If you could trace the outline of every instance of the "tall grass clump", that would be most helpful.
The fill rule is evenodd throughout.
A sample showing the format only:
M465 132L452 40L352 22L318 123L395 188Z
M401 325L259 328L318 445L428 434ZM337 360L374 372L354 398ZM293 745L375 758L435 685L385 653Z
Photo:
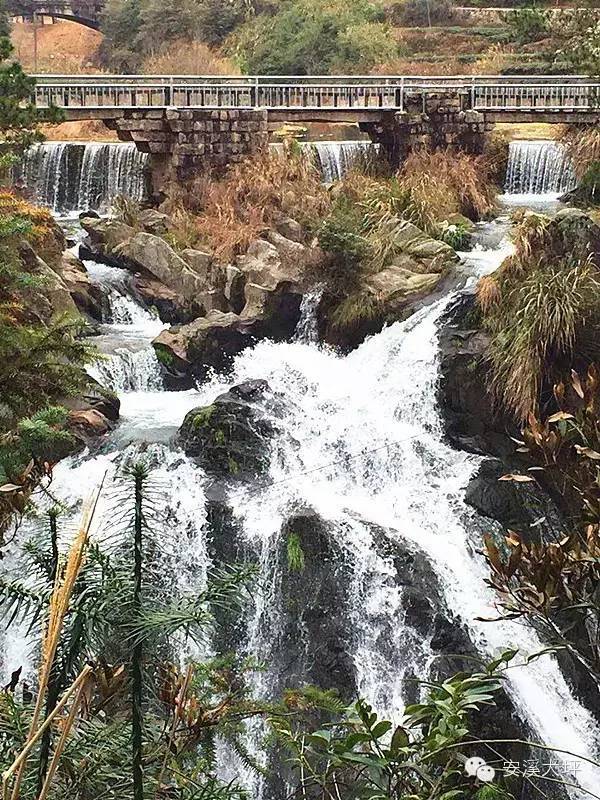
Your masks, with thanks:
M460 214L472 220L479 220L494 212L496 188L490 177L489 165L484 157L471 155L447 149L443 150L414 152L407 158L398 176L401 189L410 193L411 201L416 221L422 215L422 222L420 226L426 231L432 217L439 221L447 219L454 214Z
M311 160L292 145L287 145L283 155L269 152L249 158L236 165L220 180L200 178L185 198L175 198L173 211L180 210L180 216L195 241L191 241L188 247L203 242L212 248L219 259L225 262L247 249L250 243L282 215L289 215L309 230L314 229L330 210L330 199L319 172ZM189 215L181 212L183 206L196 217L195 226L190 220ZM172 234L183 243L182 233L173 226Z
M600 131L596 125L584 128L567 128L561 140L569 156L573 163L574 169L578 179L582 179L588 170L596 163L600 163Z
M520 420L524 420L531 414L538 414L546 392L583 362L588 364L600 355L597 333L600 327L600 271L591 256L564 240L559 224L543 216L528 214L522 221L517 232L515 254L506 260L495 274L481 279L477 289L477 299L485 328L491 336L488 354L491 369L490 386L497 404Z

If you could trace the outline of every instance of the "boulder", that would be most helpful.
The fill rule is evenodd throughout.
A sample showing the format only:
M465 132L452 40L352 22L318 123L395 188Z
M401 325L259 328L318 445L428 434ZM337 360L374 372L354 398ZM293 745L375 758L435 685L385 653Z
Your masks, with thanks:
M101 287L91 281L83 263L71 252L67 250L63 253L60 270L61 277L79 311L100 322L104 319L107 304L107 299Z
M478 329L479 319L474 294L467 291L443 318L440 333L441 366L438 392L440 409L448 438L455 447L479 454L496 456L502 458L511 457L515 447L508 436L518 436L518 430L514 422L498 412L488 389L488 373L485 356L489 340L487 334Z
M257 320L243 319L238 315L214 310L186 325L178 325L162 332L153 342L158 358L167 370L174 375L190 374L199 379L204 379L210 369L225 370L230 366L234 357L245 348L255 343L261 334Z
M474 477L469 481L465 493L465 502L474 508L481 515L501 523L504 529L518 531L526 538L560 538L562 523L559 512L550 498L537 483L520 483L499 480L507 473L507 464L499 459L485 459L480 465Z
M245 302L244 290L246 278L241 269L232 265L228 265L225 269L225 279L224 296L228 303L231 310L236 314L240 314L244 308Z
M246 382L234 387L228 392L217 397L211 405L194 409L187 414L178 432L177 440L187 455L192 458L212 476L219 478L248 479L264 474L269 464L268 440L274 431L272 423L265 415L265 394L269 388L267 382L258 380Z
M182 251L181 255L184 260L195 273L203 278L208 282L212 276L211 271L214 261L213 253L206 251L188 248Z
M87 232L87 240L89 248L92 254L110 258L115 248L135 235L135 229L115 219L92 217L87 215L80 219L81 227Z
M275 230L284 237L289 240L302 243L305 241L306 237L305 229L295 220L282 214L282 217L277 217L274 223Z
M145 231L152 234L162 235L168 232L169 216L166 214L152 208L142 209L139 213L139 223Z
M430 293L438 286L443 276L439 273L428 273L416 274L405 268L394 264L367 278L364 283L376 296L388 313L419 297L422 297Z
M276 665L277 696L286 688L304 685L314 685L324 689L336 689L345 701L349 702L356 696L357 690L353 657L352 630L347 621L352 612L350 595L351 577L350 566L333 533L333 526L310 508L299 508L283 525L279 541L278 558L281 581L279 598L281 619L279 629L273 639L270 662ZM293 551L301 554L301 562L293 560Z
M133 276L130 285L136 299L148 308L155 308L162 322L173 324L190 322L195 316L194 312L186 302L182 296L145 271L139 271Z
M427 235L418 227L407 221L398 221L395 217L390 223L393 227L394 244L398 255L394 259L396 263L402 263L397 259L402 256L410 258L412 266L409 268L414 272L437 273L445 273L450 266L458 262L459 258L456 253L448 244Z
M61 274L59 268L55 269L51 268L44 260L40 258L28 242L22 240L19 244L19 256L28 272L40 279L40 288L27 294L27 313L46 323L53 318L67 314L75 318L79 317L79 311Z
M113 429L108 419L98 411L93 409L85 410L73 411L69 414L68 423L69 430L74 433L80 438L84 440L97 438L106 434Z
M579 209L573 208L567 208L558 212L549 224L549 232L552 238L552 251L557 257L570 258L574 257L583 260L591 257L596 266L600 267L600 227L590 215Z
M190 268L187 264L163 238L148 233L142 232L132 236L113 249L112 255L118 259L122 265L133 270L143 270L149 273L164 284L170 289L181 295L187 302L195 302L196 298L207 288L205 275L199 275Z

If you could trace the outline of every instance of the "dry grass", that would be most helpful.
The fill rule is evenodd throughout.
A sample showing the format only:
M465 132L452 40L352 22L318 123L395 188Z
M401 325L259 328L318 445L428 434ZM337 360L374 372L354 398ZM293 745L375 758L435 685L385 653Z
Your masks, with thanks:
M101 33L70 21L61 21L51 24L48 18L44 18L47 24L37 26L37 71L62 74L85 73L99 73L99 59L98 52L103 38ZM32 23L16 23L12 26L11 35L15 57L20 61L24 69L29 72L35 72L34 45L34 27Z
M483 313L487 314L501 302L501 290L497 280L492 274L481 278L478 282L476 289L477 302Z
M207 177L199 178L186 197L175 198L171 210L174 214L174 222L170 234L179 246L192 246L203 243L211 247L220 261L226 262L246 250L252 240L264 232L279 214L289 215L308 228L314 228L330 211L330 198L318 171L310 159L291 148L282 155L275 153L266 153L247 159L235 166L220 180L212 180Z
M239 74L239 70L233 62L213 51L205 43L196 41L192 42L179 40L170 43L155 53L146 57L142 64L142 72L148 74L213 75L232 75Z
M566 148L569 155L573 162L577 177L581 179L595 162L600 162L600 128L597 126L580 129L575 127L567 129L562 137L562 141Z
M489 176L489 168L484 158L450 150L439 150L434 152L423 151L412 153L405 162L399 175L400 184L405 190L410 190L413 202L436 216L438 221L449 219L454 214L459 213L473 220L483 219L495 210L495 187Z
M483 53L472 66L471 72L476 75L501 75L508 67L514 63L514 53L513 48L498 44L494 44Z

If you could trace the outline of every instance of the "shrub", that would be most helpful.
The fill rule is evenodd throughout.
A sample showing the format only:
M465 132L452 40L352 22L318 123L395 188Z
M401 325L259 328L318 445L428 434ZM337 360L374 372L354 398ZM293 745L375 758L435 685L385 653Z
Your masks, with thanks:
M329 216L323 223L318 232L318 238L320 246L329 258L327 267L328 279L334 287L346 293L348 289L356 284L361 271L361 266L370 254L370 247L369 243L363 234L363 217L359 208L351 203L346 197L342 196Z
M528 8L521 8L508 11L502 15L503 19L510 29L511 33L511 39L521 44L534 42L544 38L549 35L550 29L550 22L548 12L535 6Z
M150 74L213 75L233 75L238 74L239 70L233 62L219 55L210 49L205 43L196 41L192 42L180 39L173 42L166 44L155 53L145 58L142 64L142 72Z
M385 24L377 22L363 22L349 26L338 34L338 54L335 67L341 72L351 72L363 73L376 64L394 59L398 54L398 46L394 38L392 30Z

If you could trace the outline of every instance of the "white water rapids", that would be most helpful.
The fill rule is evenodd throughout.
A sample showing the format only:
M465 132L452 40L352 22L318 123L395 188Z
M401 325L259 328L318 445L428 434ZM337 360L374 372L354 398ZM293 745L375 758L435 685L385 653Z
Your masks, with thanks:
M383 530L389 541L425 555L434 570L445 605L467 627L481 654L490 658L513 646L525 657L543 648L535 634L519 623L479 623L476 618L494 616L494 596L485 584L486 568L479 552L481 523L463 501L465 486L478 467L479 459L451 448L446 442L436 400L439 366L438 323L453 297L447 297L370 338L348 356L341 356L315 342L314 309L319 293L306 300L296 340L289 343L262 342L238 356L230 376L215 378L196 391L168 392L161 389L160 370L149 342L163 326L129 296L125 272L87 263L91 276L109 290L112 322L104 324L98 341L108 358L94 368L94 376L120 393L122 422L100 454L72 457L56 467L52 492L74 506L96 486L108 469L109 481L123 457L147 441L168 506L164 556L165 572L182 592L202 589L210 564L205 505L206 474L169 443L188 410L208 403L232 386L248 379L265 379L273 396L285 398L272 450L268 486L239 487L229 499L246 544L258 557L260 575L256 585L255 608L247 632L246 649L259 659L267 655L279 622L277 558L284 523L296 509L312 508L322 519L349 566L352 614L347 622L358 689L381 713L400 720L405 702L405 678L414 674L425 676L431 659L429 644L404 622L402 592L392 558L382 550L374 529ZM574 698L554 658L546 654L530 666L510 670L509 690L515 705L540 741L592 758L598 751L598 734L593 716ZM470 279L496 268L511 247L502 237L492 250L479 248L466 256L462 269ZM25 660L30 642L13 628L6 634L4 672L9 673ZM577 777L582 787L598 791L600 773L582 760ZM256 677L256 690L268 695L273 677L268 671ZM261 782L246 774L243 778L260 798ZM19 567L16 544L7 564Z

